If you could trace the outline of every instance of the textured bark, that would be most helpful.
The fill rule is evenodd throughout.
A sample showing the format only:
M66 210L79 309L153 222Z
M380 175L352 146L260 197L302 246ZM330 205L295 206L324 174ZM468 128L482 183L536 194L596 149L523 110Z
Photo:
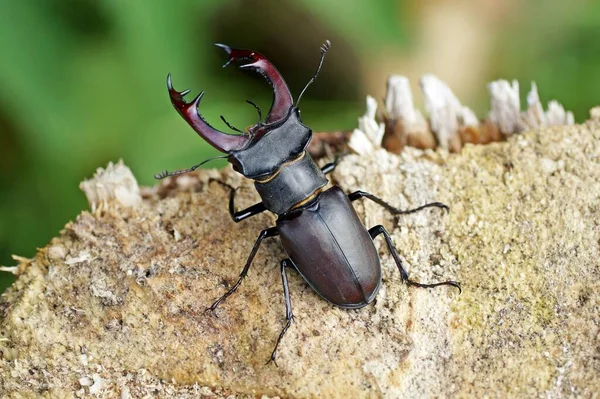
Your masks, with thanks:
M235 281L260 230L274 225L274 216L264 214L235 225L227 213L228 193L221 185L207 182L213 176L239 187L239 208L257 201L251 186L228 168L167 180L157 187L140 189L124 165L114 165L83 186L93 204L93 212L83 212L32 259L17 258L17 280L1 299L0 390L8 397L68 397L92 394L104 397L251 397L264 395L288 397L398 397L433 396L507 397L570 396L592 397L600 384L600 224L600 110L594 110L595 119L581 125L542 128L510 136L507 141L483 146L465 145L461 153L408 148L399 156L380 149L363 155L347 155L331 178L348 192L361 188L405 209L438 200L452 207L448 216L435 209L395 218L367 200L355 204L367 227L383 223L390 232L413 278L421 281L458 280L463 283L463 294L447 287L425 290L404 285L384 244L377 238L384 278L378 298L371 306L352 311L335 308L318 297L297 274L289 276L295 320L280 347L277 366L265 364L283 323L284 311L278 261L286 256L276 238L265 241L244 284L212 316L203 311Z

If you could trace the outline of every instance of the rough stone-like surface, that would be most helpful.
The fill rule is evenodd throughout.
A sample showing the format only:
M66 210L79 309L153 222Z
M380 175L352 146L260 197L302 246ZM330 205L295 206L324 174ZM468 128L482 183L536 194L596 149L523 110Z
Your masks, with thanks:
M360 310L342 310L322 301L297 274L289 275L295 321L279 347L278 366L265 365L283 323L284 307L278 261L286 256L276 238L265 241L243 286L217 310L218 318L203 311L234 282L260 230L273 225L275 217L264 214L235 225L227 213L228 192L220 184L208 183L208 176L219 177L236 186L241 185L238 208L256 201L251 186L229 171L208 171L142 191L143 202L132 208L110 199L92 213L84 212L32 260L21 260L17 270L19 278L0 300L0 391L7 397L71 397L92 394L101 397L241 397L265 395L287 397L410 397L421 396L518 397L594 397L600 384L600 120L582 125L549 128L512 136L508 141L482 146L466 145L460 154L408 149L398 157L381 150L362 156L347 156L331 177L348 191L362 188L406 209L437 199L452 206L448 216L435 209L395 218L367 199L355 203L367 226L382 223L388 228L413 278L422 281L461 280L463 295L448 287L425 290L404 285L384 244L376 239L383 265L383 285L375 303Z

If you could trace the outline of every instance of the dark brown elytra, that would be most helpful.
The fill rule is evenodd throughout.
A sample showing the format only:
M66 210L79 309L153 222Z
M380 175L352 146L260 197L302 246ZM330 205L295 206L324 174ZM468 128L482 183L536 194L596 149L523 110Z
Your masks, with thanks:
M338 159L319 169L306 149L312 137L312 130L302 123L297 105L305 90L317 77L331 43L327 40L321 48L321 57L317 70L294 104L291 94L281 74L264 56L255 51L236 49L217 43L230 56L224 67L233 62L243 62L240 68L258 72L267 79L273 88L274 96L273 103L264 120L258 107L259 121L244 132L227 125L242 134L227 134L212 127L197 111L203 92L189 103L183 98L190 90L179 92L174 89L169 74L167 84L173 106L194 130L211 145L222 153L239 173L252 180L262 201L243 210L235 211L235 189L221 182L230 189L229 212L235 223L268 210L278 215L276 225L260 232L237 282L208 309L212 312L241 285L263 240L269 237L279 236L288 257L280 262L286 312L286 322L277 340L268 362L275 361L277 348L291 323L293 316L286 272L288 268L295 269L320 296L334 305L344 308L360 308L374 301L381 284L381 265L373 239L379 235L383 236L403 279L408 285L427 288L449 285L460 289L460 283L452 281L424 284L410 280L389 234L383 226L379 225L366 230L351 203L362 198L367 198L382 206L395 215L410 214L432 206L449 211L447 206L436 201L411 210L400 210L368 192L357 191L347 195L337 185L325 190L328 181L326 175L335 169ZM173 173L165 171L155 176L159 179L193 171L207 161Z

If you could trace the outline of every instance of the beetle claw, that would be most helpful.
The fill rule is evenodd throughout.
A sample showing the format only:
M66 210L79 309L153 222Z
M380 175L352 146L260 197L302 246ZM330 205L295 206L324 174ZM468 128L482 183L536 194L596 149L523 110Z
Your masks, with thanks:
M216 308L213 308L213 306L206 308L204 312L206 313L210 312L215 318L219 318L218 314L216 312Z
M264 364L267 365L271 363L271 362L277 367L279 367L276 361L276 357L272 354L268 361Z
M290 109L293 105L293 99L288 87L280 73L270 61L260 53L254 51L242 49L236 49L220 43L215 43L216 46L223 49L228 55L230 59L222 66L225 67L235 61L246 61L248 62L238 67L241 69L252 69L264 76L269 82L273 88L274 94L274 100L268 115L266 117L265 123L270 123L282 120L288 115Z
M231 47L228 46L224 44L219 43L215 43L215 47L216 46L223 49L224 50L229 54L231 54Z
M221 48L227 52L227 54L231 54L231 48L228 46L223 44L217 43L214 45L220 48ZM231 57L222 67L223 68L227 67L233 60Z
M445 211L448 215L450 211L450 207L449 206L442 203L439 203L441 208Z
M448 281L448 284L453 286L459 290L459 296L462 292L462 289L460 283L461 282L452 281Z
M204 90L190 103L186 102L183 97L190 92L190 90L178 91L173 88L171 74L167 75L167 86L171 100L173 106L186 121L198 134L219 151L227 153L245 147L249 141L249 137L245 134L239 135L229 135L214 128L198 113L198 105L204 94Z

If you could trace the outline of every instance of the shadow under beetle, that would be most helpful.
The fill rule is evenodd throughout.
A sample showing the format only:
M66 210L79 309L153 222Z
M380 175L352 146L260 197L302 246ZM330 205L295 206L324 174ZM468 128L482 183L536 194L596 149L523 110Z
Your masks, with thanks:
M279 215L275 226L260 232L237 282L207 310L213 311L238 288L246 275L263 239L278 235L289 258L281 260L281 274L285 299L286 323L279 336L268 362L275 361L277 347L291 323L293 316L286 272L287 268L294 268L319 295L336 306L354 309L360 308L372 302L376 296L382 280L380 260L372 239L379 235L383 236L404 281L410 285L427 288L450 284L460 290L459 282L452 281L424 284L410 280L389 234L381 224L366 230L351 204L355 200L367 198L382 206L395 215L412 213L432 206L448 210L447 205L437 202L429 203L415 209L401 210L366 192L357 191L347 195L337 186L324 190L329 180L324 176L336 168L337 160L319 169L306 150L312 136L312 130L302 123L297 105L304 92L317 77L330 44L327 40L321 48L321 58L316 72L301 93L296 104L283 78L275 67L260 53L248 50L234 49L217 43L230 56L224 67L235 61L246 61L240 68L256 71L265 77L274 89L274 101L263 122L260 109L249 101L258 111L260 121L243 132L232 126L221 116L226 125L242 134L234 135L221 132L209 125L198 112L197 108L202 97L203 91L190 104L183 99L189 90L178 92L172 87L170 74L167 79L168 90L173 106L195 131L212 146L224 154L235 170L251 180L263 201L240 211L235 210L235 189L230 186L229 211L235 223L267 210ZM187 169L171 172L164 171L154 177L160 179L193 171L207 161Z

